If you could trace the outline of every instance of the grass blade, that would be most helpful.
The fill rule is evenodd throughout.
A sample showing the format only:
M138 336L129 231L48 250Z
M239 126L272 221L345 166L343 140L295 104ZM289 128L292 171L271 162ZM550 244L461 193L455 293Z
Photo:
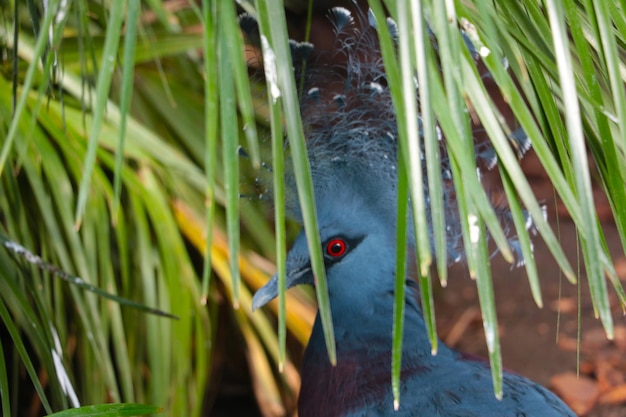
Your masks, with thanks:
M213 235L213 225L217 203L215 196L218 144L219 114L219 91L218 82L219 72L214 63L217 58L216 18L215 1L203 0L202 7L204 22L204 71L205 81L204 88L205 106L204 111L205 127L205 143L206 149L204 157L204 167L206 178L206 235L207 243L205 248L201 291L201 302L206 304L209 293L209 285L211 269L211 251Z
M155 406L127 403L122 404L103 404L86 406L78 408L66 410L52 414L50 414L46 417L125 417L142 416L152 414L160 414L163 410L161 407Z
M220 68L219 69L220 121L222 141L222 154L224 170L226 199L227 226L229 239L230 263L231 276L233 280L233 304L236 309L239 305L239 296L240 276L238 262L240 240L239 227L239 176L238 127L237 122L238 118L235 104L235 85L232 70L232 55L234 51L230 50L227 40L228 33L225 28L228 22L220 22L218 26L218 48ZM224 6L221 2L218 8L218 15Z
M394 302L394 319L392 331L392 353L391 368L393 400L394 410L398 411L400 404L400 385L404 323L406 281L407 251L407 203L409 194L408 189L408 178L403 156L398 154L397 215L395 281Z
M75 228L78 229L80 225L87 201L92 174L96 163L96 154L98 146L98 139L108 101L110 85L117 60L117 53L121 31L126 2L122 0L114 0L111 4L110 13L107 25L106 39L96 86L95 102L93 104L93 121L89 135L87 153L84 160L83 172L79 188L75 218Z
M445 212L442 199L443 191L441 175L441 162L439 152L439 140L436 134L436 123L432 108L430 88L431 80L427 62L434 62L430 40L426 33L426 26L424 21L422 0L410 2L415 52L414 50L418 84L420 115L422 124L425 153L427 167L430 210L430 216L438 273L442 286L446 287L447 279L447 251L445 225Z
M45 271L49 272L53 275L77 287L96 294L101 297L115 301L120 304L128 306L150 314L169 318L178 319L176 316L158 309L148 307L142 304L138 303L132 301L107 292L87 282L79 277L69 274L58 267L45 261L39 256L34 254L19 244L9 239L4 236L0 235L0 242L6 249L11 251L15 254L20 256L30 263Z
M546 3L551 26L554 45L565 109L565 116L572 162L576 172L575 181L579 204L582 210L583 224L577 225L586 231L582 240L583 251L589 284L595 312L599 314L608 337L613 339L613 323L608 300L608 295L599 255L603 249L600 244L596 220L596 215L588 170L588 164L587 155L580 117L580 113L569 49L569 43L563 23L565 21L562 3L551 0Z
M266 40L268 48L264 48L264 61L275 59L277 72L271 80L270 95L275 99L280 96L282 100L287 134L290 142L290 150L294 168L294 174L310 253L313 272L317 279L316 291L319 308L329 359L332 364L336 364L336 353L335 340L328 296L328 290L319 234L310 168L303 131L289 49L284 10L280 1L276 0L269 0L265 2L257 1L257 9L259 13L259 20L262 36L266 36Z
M29 64L22 86L22 91L15 108L13 112L13 118L11 121L10 126L0 153L0 175L2 174L15 138L18 133L18 126L22 121L22 116L26 106L27 100L33 86L35 79L35 73L39 64L38 59L32 59ZM37 40L33 52L33 57L43 57L45 51L47 47L49 29L55 16L54 11L58 5L58 0L50 2L44 13L44 19L41 25L43 29L39 30ZM13 49L17 46L13 44Z
M418 260L418 270L421 276L427 275L432 261L431 250L431 243L429 233L431 227L427 224L422 162L423 154L420 134L419 119L415 92L414 71L414 46L412 42L410 14L405 12L409 9L409 1L402 0L396 2L399 34L399 54L400 68L396 69L389 35L385 31L386 25L382 25L382 15L379 16L381 23L378 28L381 39L381 43L386 46L383 53L386 68L398 121L398 130L400 147L404 148L405 152L399 152L411 161L407 166L410 176L410 182L411 200L413 204L414 229L416 237Z
M126 138L126 126L127 116L130 111L131 100L133 89L134 65L136 45L136 32L140 9L140 0L130 0L128 3L128 10L126 20L126 31L124 41L123 65L122 78L120 110L119 144L117 149L114 176L114 187L113 214L112 218L113 224L117 224L117 214L119 209L121 190L121 180L124 152L124 146Z
M232 64L231 69L236 86L237 102L243 123L243 130L247 140L247 151L251 158L253 167L257 169L260 167L260 154L253 108L247 69L243 53L243 43L235 13L235 3L231 1L223 1L220 5L220 16L219 21L224 30L224 38L228 49L234 53L230 56Z

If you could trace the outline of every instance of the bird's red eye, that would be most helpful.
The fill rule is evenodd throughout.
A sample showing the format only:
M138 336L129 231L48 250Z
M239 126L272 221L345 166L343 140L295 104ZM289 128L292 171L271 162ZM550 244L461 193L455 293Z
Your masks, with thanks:
M330 256L335 258L340 257L345 254L346 250L347 250L347 246L345 241L341 239L333 239L327 243L326 249L326 253Z

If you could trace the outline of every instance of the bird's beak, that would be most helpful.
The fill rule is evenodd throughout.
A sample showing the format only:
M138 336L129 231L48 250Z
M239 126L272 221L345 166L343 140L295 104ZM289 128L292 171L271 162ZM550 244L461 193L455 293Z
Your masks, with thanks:
M276 273L268 282L255 293L252 302L252 309L253 311L263 306L278 296L278 276ZM308 265L303 268L295 271L290 271L287 273L285 285L286 289L302 284L308 284L313 285L313 277L311 267Z

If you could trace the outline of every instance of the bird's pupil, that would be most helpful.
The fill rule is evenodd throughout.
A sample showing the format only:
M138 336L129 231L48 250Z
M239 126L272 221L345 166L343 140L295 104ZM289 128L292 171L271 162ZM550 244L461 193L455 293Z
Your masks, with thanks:
M346 251L347 247L345 242L343 240L339 239L333 239L328 243L326 248L328 255L335 257L339 257L343 255Z
M337 242L333 244L331 248L331 253L336 254L340 253L342 249L342 244L338 242Z

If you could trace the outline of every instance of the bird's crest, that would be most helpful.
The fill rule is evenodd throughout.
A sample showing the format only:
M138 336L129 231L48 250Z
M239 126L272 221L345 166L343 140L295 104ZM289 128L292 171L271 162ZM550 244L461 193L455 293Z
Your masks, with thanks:
M290 41L296 82L299 87L300 104L316 196L316 204L322 204L328 193L352 185L345 182L348 178L361 182L362 192L375 194L384 202L395 201L397 176L398 131L396 118L378 41L377 30L378 24L370 10L366 15L358 8L353 12L343 6L329 9L326 22L313 22L312 43L302 39ZM454 262L463 259L462 235L457 202L445 140L441 130L437 127L440 144L441 168L449 261ZM465 30L459 29L489 93L501 106L501 111L512 134L509 139L520 158L529 149L530 143L523 130L517 128L512 113L482 61L477 49ZM472 124L472 131L475 141L475 152L479 170L488 171L497 164L497 156L482 126L477 122ZM518 251L518 259L522 259L515 235L510 212L504 205L495 204L495 211L510 239L511 246ZM293 175L288 172L286 180L293 197L288 202L291 215L299 220L300 214ZM242 20L242 29L248 42L253 44L258 38L257 29L247 14ZM398 28L393 20L387 19L386 24L393 39L398 40ZM424 167L424 185L426 206L429 211L427 173ZM429 31L434 50L438 50L435 35ZM532 228L532 220L527 216L527 227ZM421 135L421 117L417 115Z

